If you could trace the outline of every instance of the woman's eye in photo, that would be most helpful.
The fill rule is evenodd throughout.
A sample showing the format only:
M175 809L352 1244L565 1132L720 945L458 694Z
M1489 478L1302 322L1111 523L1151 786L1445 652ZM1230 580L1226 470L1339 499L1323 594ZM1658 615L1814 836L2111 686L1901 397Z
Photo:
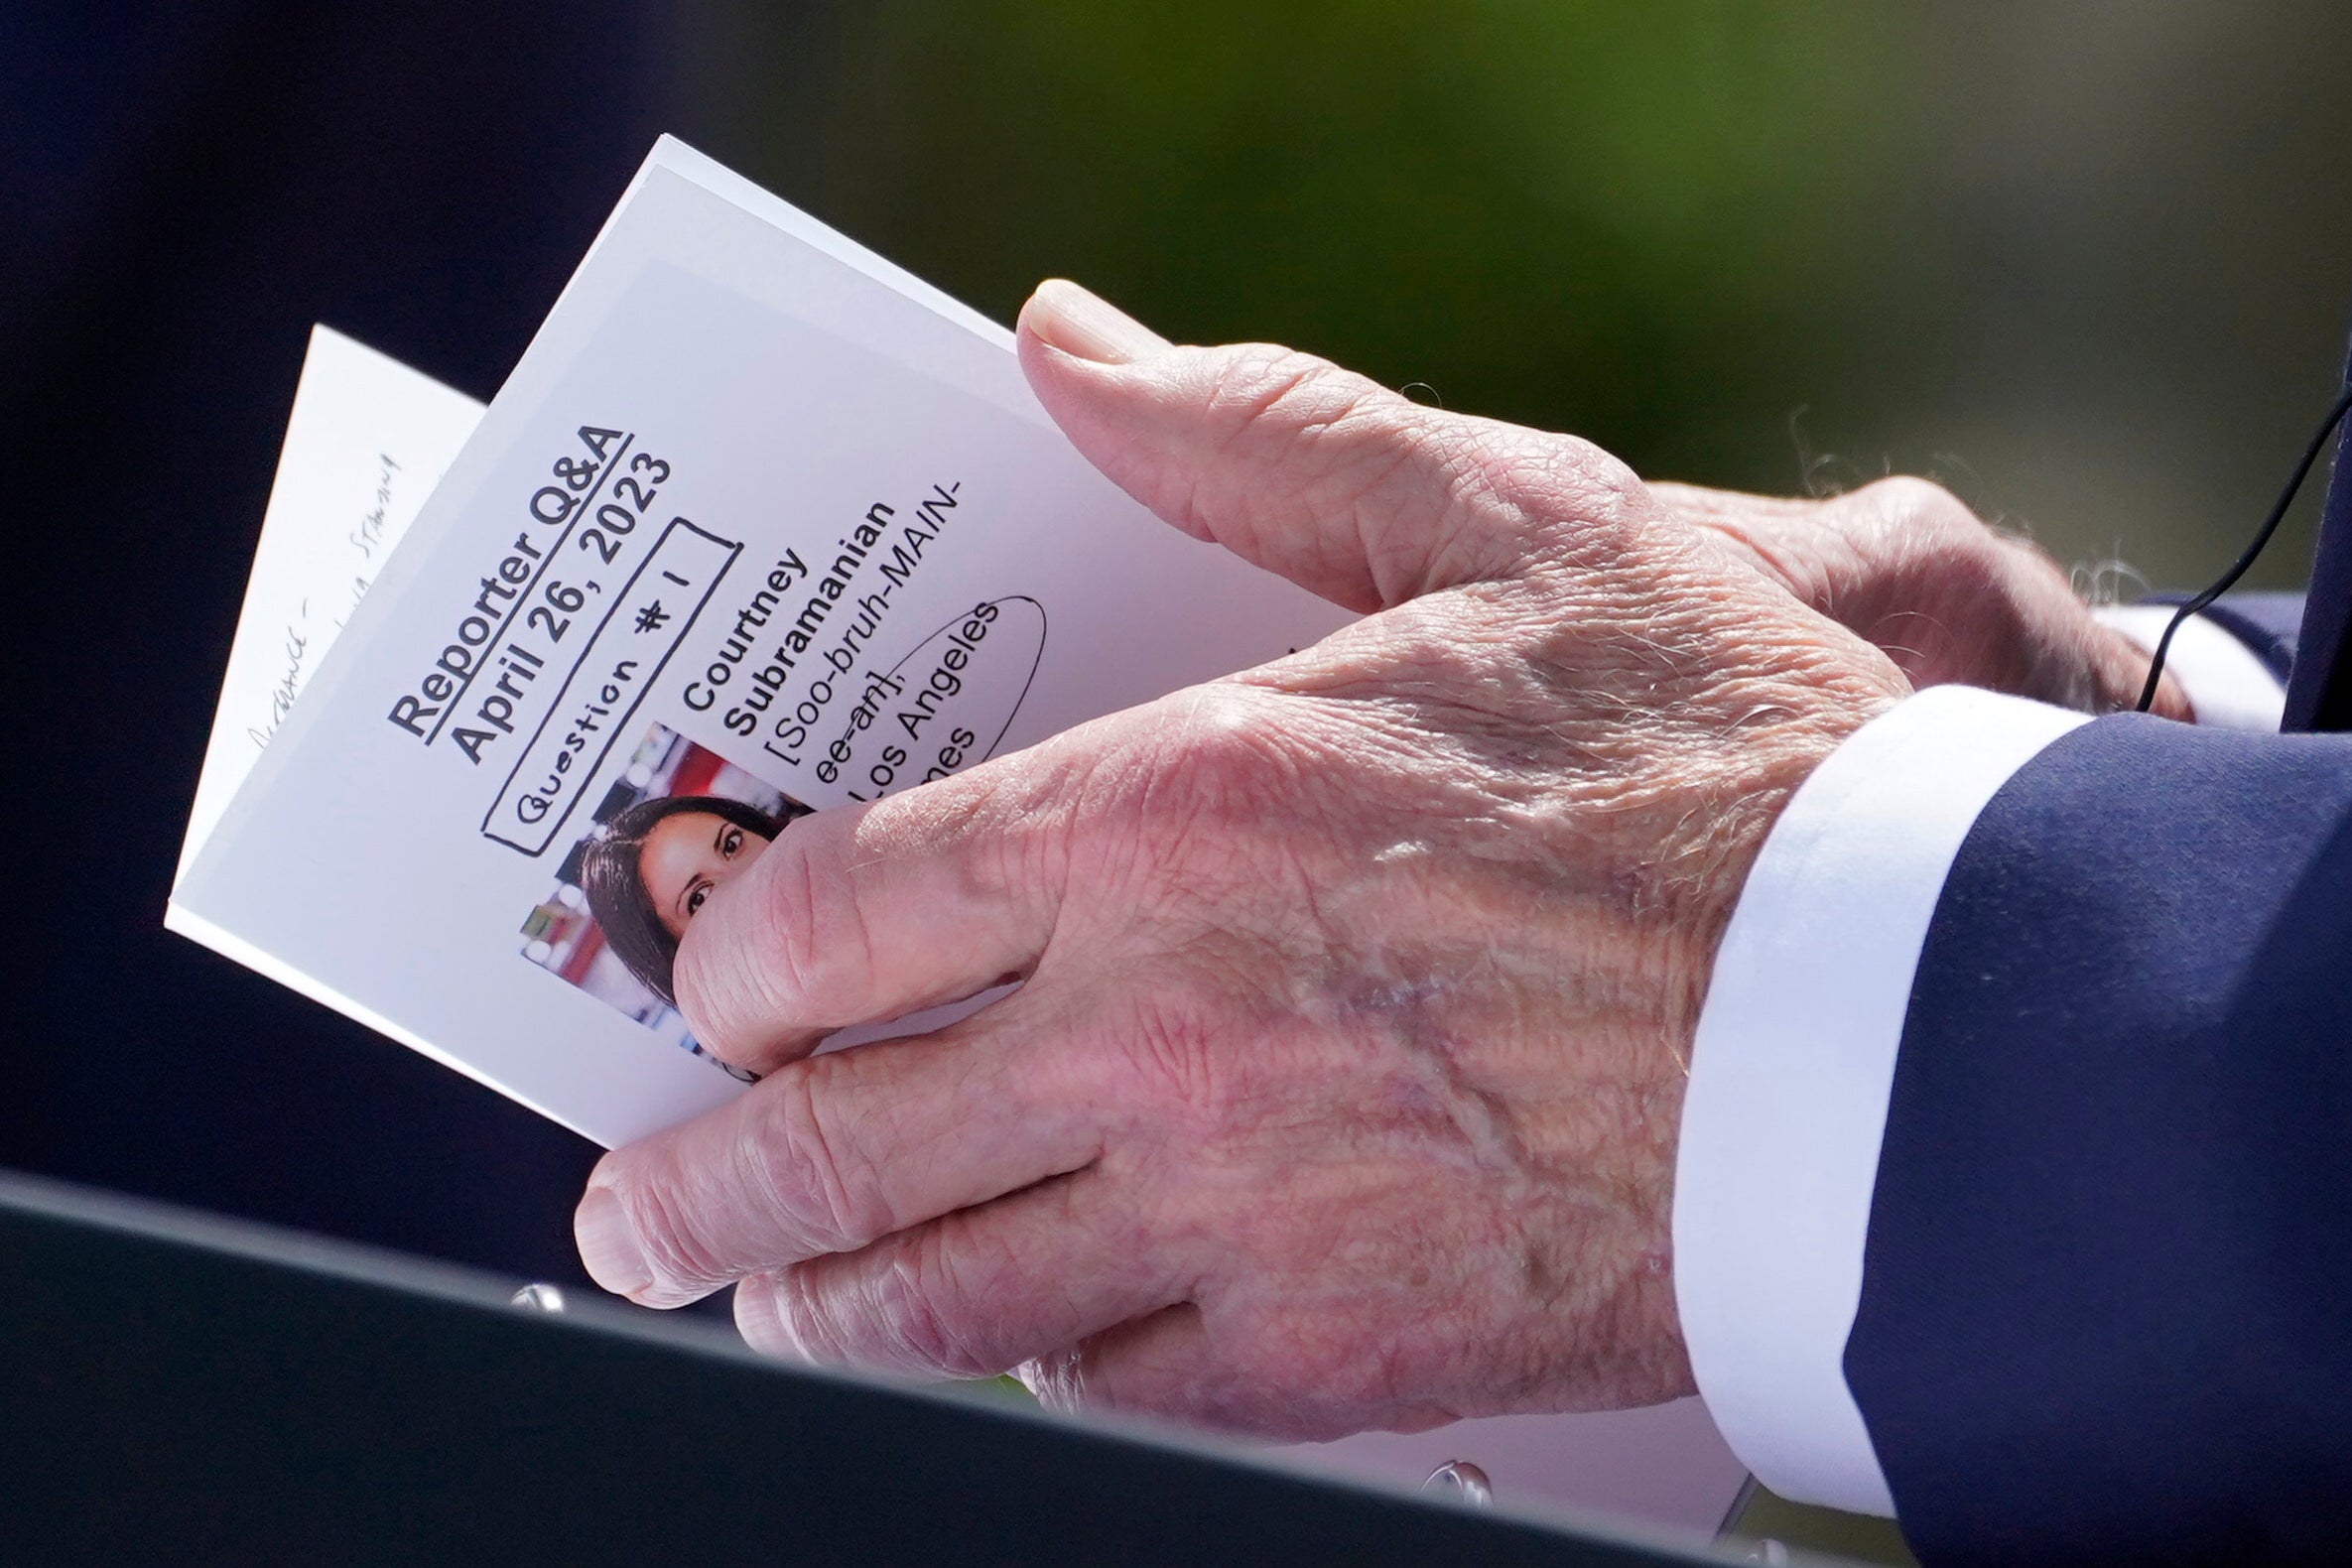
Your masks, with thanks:
M697 885L689 894L685 902L686 913L691 918L702 907L710 892L709 884Z
M738 852L743 837L742 831L738 828L728 830L722 842L721 852L726 857L731 858Z

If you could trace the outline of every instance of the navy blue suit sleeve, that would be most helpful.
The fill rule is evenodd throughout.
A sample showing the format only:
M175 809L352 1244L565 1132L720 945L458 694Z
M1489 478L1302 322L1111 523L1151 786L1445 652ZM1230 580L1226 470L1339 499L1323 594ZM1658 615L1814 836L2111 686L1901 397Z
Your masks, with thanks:
M2299 592L2260 591L2227 595L2201 612L2243 642L2284 686L2289 679L2305 610L2305 595Z
M2294 665L2287 686L2283 728L2291 731L2352 729L2352 420L2338 426L2332 471L2321 508L2320 529L2309 577L2304 615L2298 629ZM2343 385L2352 390L2352 352L2348 352Z
M1922 952L1894 1080L1858 1313L1844 1365L1909 1538L1926 1563L2338 1561L2352 1548L2352 736L2231 734L2125 715L2085 724L2030 761L1987 806L1956 858Z
M2306 596L2301 592L2250 591L2228 594L2199 613L2228 632L2257 657L2284 688L2289 683L2305 612ZM2137 604L2177 606L2191 597L2188 593L2166 591L2144 596Z

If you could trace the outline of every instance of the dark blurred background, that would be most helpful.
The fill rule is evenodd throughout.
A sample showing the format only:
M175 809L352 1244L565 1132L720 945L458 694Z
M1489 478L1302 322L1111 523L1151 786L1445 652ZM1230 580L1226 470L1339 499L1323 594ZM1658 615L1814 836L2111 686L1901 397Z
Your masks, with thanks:
M549 1277L574 1279L567 1215L593 1151L486 1092L162 932L158 923L308 325L324 320L476 395L491 395L655 133L668 128L1002 320L1041 275L1074 275L1178 338L1282 338L1460 408L1587 434L1653 475L1781 492L1925 471L2072 564L2126 560L2160 586L2202 583L2252 527L2329 397L2352 311L2352 8L2328 4L1891 3L1109 3L1105 0L865 0L861 3L425 1L385 12L320 4L38 4L0 9L0 523L5 525L13 884L8 1074L0 1093L0 1161ZM2311 549L2307 501L2255 585L2296 586Z

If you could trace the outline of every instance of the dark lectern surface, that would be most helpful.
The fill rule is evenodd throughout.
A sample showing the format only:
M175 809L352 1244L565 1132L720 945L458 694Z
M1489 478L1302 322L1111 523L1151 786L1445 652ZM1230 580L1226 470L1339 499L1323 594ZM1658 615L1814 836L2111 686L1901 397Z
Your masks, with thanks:
M1112 1564L1633 1565L1695 1560L1622 1538L1309 1479L1146 1437L1104 1431L964 1397L813 1374L758 1362L715 1327L648 1318L596 1302L552 1317L508 1305L515 1282L0 1174L0 1559L9 1562L625 1563Z

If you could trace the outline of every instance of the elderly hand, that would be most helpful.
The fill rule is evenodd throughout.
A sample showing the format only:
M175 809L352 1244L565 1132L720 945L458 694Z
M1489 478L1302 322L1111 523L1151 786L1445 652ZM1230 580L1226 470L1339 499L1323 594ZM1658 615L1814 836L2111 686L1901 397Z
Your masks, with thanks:
M2058 566L2031 544L1997 534L1947 491L1926 480L1895 476L1826 500L1770 498L1674 484L1653 484L1650 492L1810 604L1886 650L1913 685L1968 684L2094 713L2127 709L2137 704L2150 660L2135 644L2093 618ZM2183 720L2192 717L2183 695L2168 675L2159 684L2155 712Z
M1368 615L1293 657L1098 721L923 789L798 822L698 916L678 955L681 1006L713 1051L770 1075L726 1110L605 1157L578 1212L582 1256L599 1282L646 1304L675 1305L735 1281L737 1320L753 1345L822 1362L957 1376L1015 1370L1051 1404L1132 1407L1301 1438L1510 1411L1636 1405L1689 1391L1671 1289L1667 1213L1686 1055L1719 937L1762 840L1792 791L1847 734L1908 690L1895 661L1812 606L1866 577L1863 551L1815 551L1839 517L1651 487L1588 443L1423 408L1316 359L1268 347L1175 348L1071 285L1047 285L1022 315L1020 355L1038 395L1084 453L1164 519ZM934 1035L810 1057L825 1032L970 994L1014 974L1022 988Z

